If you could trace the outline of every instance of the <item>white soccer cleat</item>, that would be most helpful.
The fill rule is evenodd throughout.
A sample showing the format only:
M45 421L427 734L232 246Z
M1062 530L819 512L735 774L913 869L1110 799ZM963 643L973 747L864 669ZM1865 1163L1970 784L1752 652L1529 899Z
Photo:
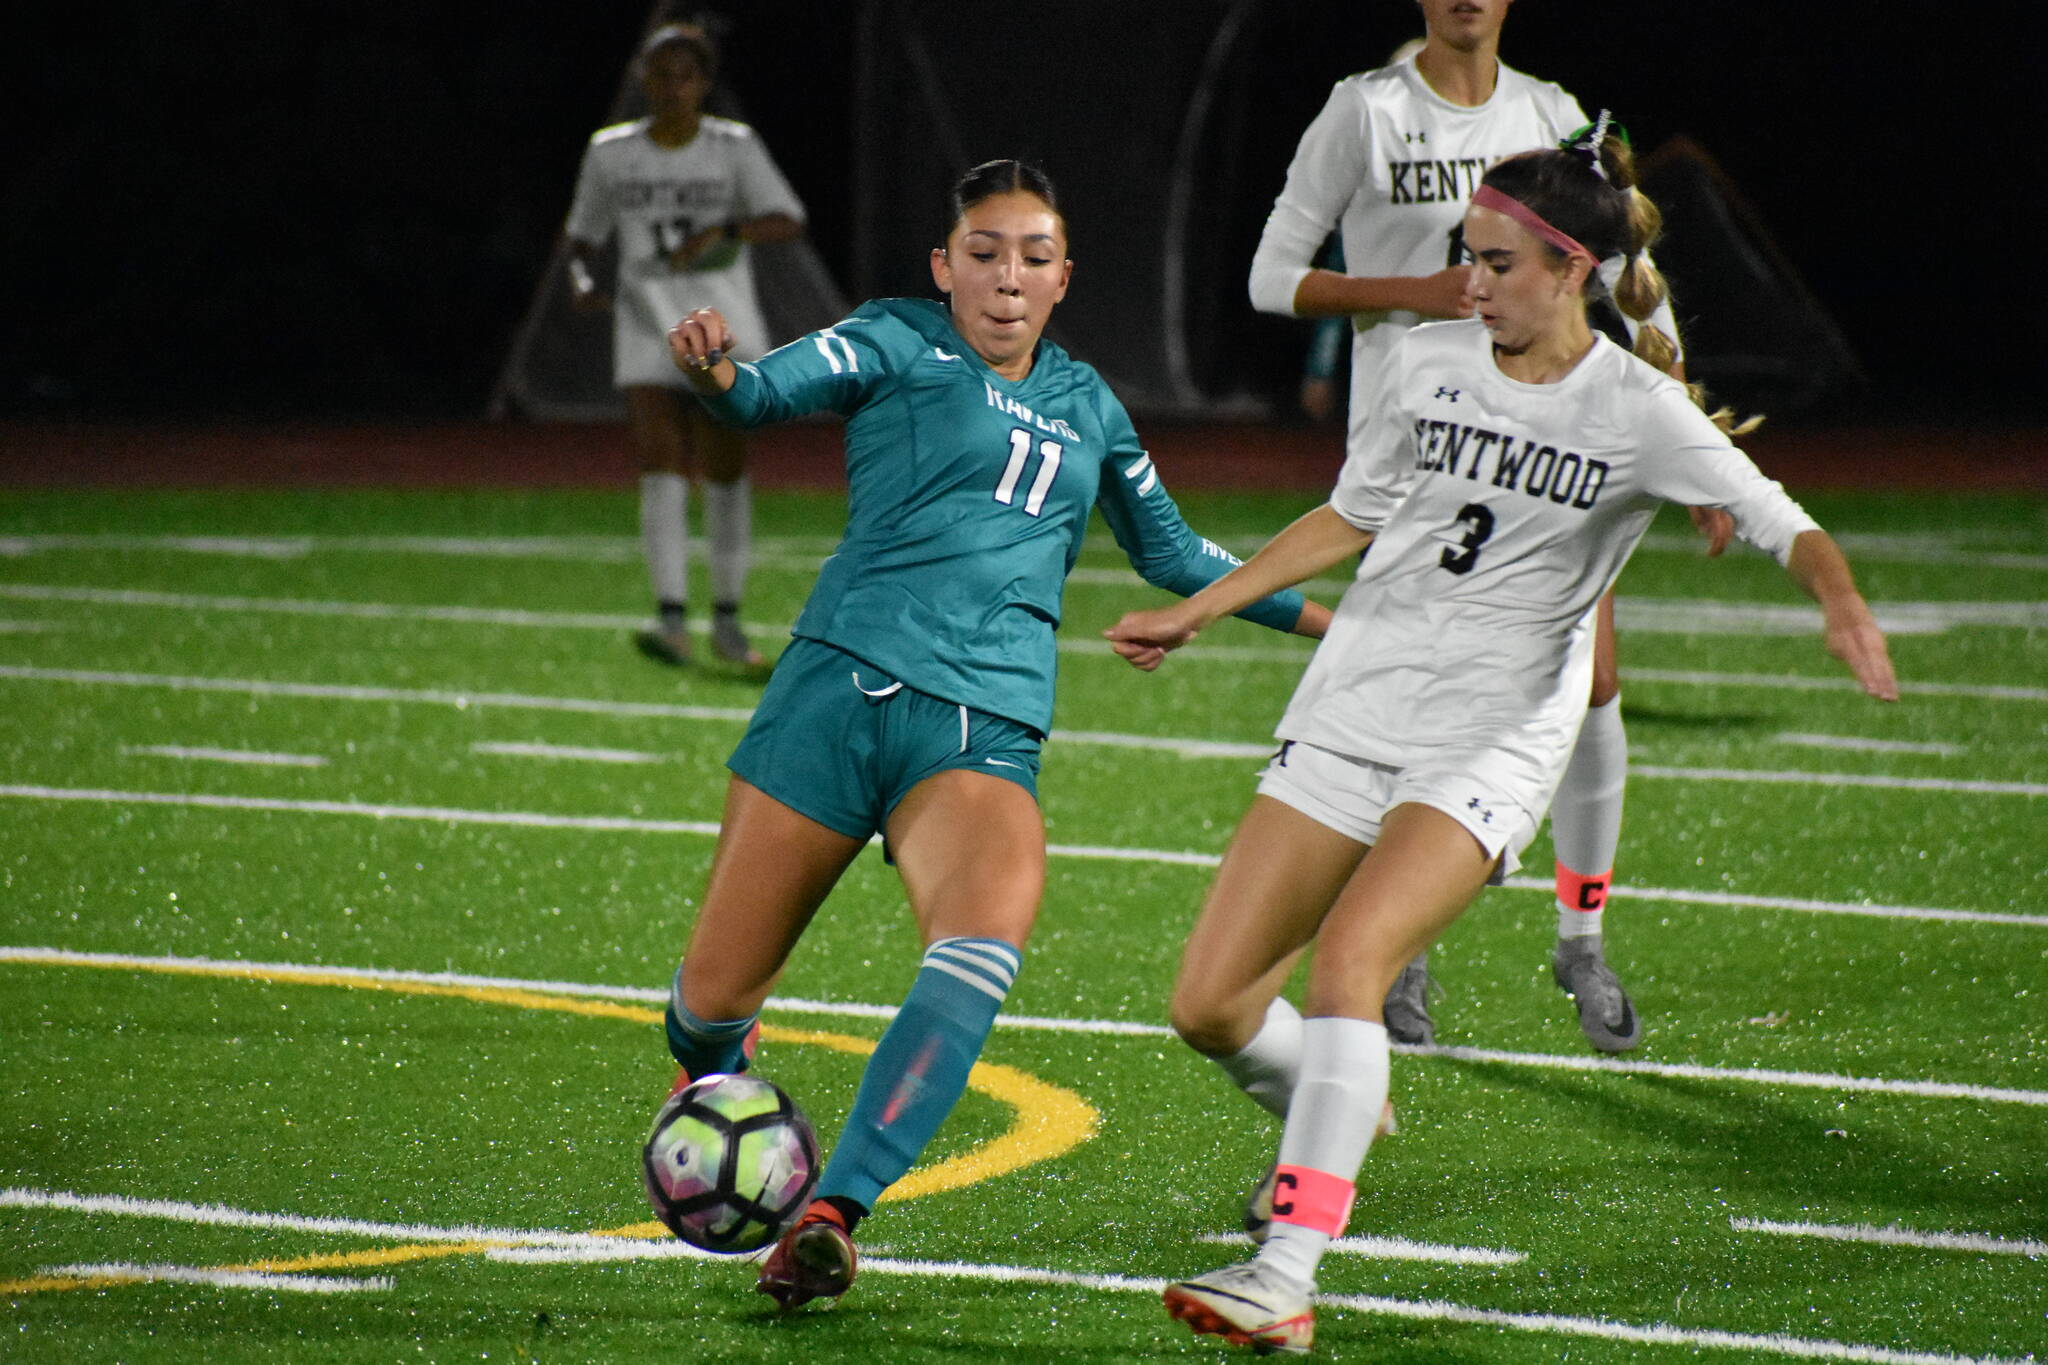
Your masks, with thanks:
M1170 1285L1162 1294L1169 1316L1187 1323L1194 1334L1216 1334L1232 1345L1249 1346L1261 1353L1306 1354L1311 1348L1315 1331L1308 1289L1253 1261L1226 1267L1189 1280Z

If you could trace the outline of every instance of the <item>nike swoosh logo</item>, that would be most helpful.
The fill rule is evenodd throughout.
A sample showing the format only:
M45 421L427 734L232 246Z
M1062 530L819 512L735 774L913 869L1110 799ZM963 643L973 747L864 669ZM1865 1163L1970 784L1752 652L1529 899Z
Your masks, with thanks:
M984 760L987 764L1014 768L1024 771L1024 765L1019 764L991 757L989 757Z
M958 361L961 356L945 352L941 348L934 347L934 353L936 357L942 360Z

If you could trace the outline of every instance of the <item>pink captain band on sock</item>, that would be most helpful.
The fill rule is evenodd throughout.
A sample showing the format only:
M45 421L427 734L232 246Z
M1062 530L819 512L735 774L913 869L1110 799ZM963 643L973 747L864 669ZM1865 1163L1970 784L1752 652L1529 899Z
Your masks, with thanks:
M1300 1225L1334 1238L1341 1235L1346 1225L1355 1194L1355 1183L1327 1172L1299 1166L1281 1165L1277 1169L1272 1208L1272 1221Z
M1474 193L1471 201L1474 206L1487 208L1508 216L1532 233L1567 254L1579 254L1597 263L1598 258L1588 248L1550 224L1528 206L1492 187L1482 184Z
M1612 871L1590 876L1578 874L1559 862L1556 866L1556 897L1559 904L1581 912L1597 912L1604 908L1611 885Z

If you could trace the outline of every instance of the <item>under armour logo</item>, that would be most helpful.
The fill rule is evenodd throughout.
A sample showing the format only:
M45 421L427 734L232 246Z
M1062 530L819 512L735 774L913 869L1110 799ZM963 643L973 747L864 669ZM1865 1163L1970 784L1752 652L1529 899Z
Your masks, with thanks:
M1468 801L1468 809L1480 812L1483 823L1490 823L1493 812L1489 809L1482 809L1482 799L1476 797Z
M1434 398L1455 402L1459 399L1461 390L1447 387L1439 386L1434 394Z
M1404 141L1410 144L1420 142L1427 143L1427 130L1420 130L1404 133Z

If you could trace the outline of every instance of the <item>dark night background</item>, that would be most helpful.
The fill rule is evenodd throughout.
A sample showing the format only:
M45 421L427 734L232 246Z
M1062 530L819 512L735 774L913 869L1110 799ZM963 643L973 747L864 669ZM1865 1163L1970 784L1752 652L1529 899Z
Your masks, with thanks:
M0 417L185 422L293 417L433 422L478 416L559 229L584 141L602 122L650 7L635 0L523 7L435 3L319 7L233 1L180 7L117 3L73 15L80 28L12 57ZM1976 88L1959 43L1917 6L1623 5L1610 0L1520 0L1507 22L1504 59L1623 115L1643 151L1680 132L1699 140L1740 187L1857 354L1869 382L1805 416L1830 421L2029 426L2047 411L2029 348L2001 336L2012 259L2027 249L2006 186L2024 173L2008 156L2019 91ZM1213 323L1263 343L1243 383L1278 396L1291 384L1304 334L1299 323L1257 318L1243 301L1244 267L1296 139L1338 76L1377 64L1421 23L1402 0L1272 0L1258 9L1225 92L1221 181L1210 197ZM968 5L908 4L948 77L1015 128L1012 142L968 153L1036 155L1057 175L1114 143L1155 63L1150 16L1222 16L1220 0L1174 5L1051 0L988 19ZM728 20L724 80L810 207L812 240L850 296L868 284L850 246L858 3L736 2L703 7ZM1118 223L1076 222L1077 291L1087 287L1088 243ZM882 125L911 147L924 134L913 110L880 109ZM916 262L928 240L889 244Z

